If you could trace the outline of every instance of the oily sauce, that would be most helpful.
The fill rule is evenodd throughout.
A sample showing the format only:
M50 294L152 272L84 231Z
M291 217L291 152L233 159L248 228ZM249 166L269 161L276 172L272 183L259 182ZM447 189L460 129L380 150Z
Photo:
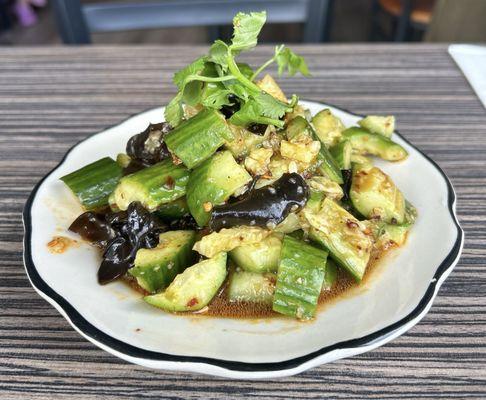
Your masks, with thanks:
M282 315L273 311L271 304L267 304L247 302L229 302L227 294L228 286L228 277L219 292L207 307L195 313L175 313L179 315L218 317L241 319L248 319L282 317ZM361 282L357 283L353 278L342 269L338 267L338 273L336 281L332 287L328 290L322 291L318 301L318 310L347 295L352 295L354 290L364 286L375 274L379 262L392 247L373 251L365 273ZM127 274L123 280L133 289L145 296L150 294L138 285L135 278Z

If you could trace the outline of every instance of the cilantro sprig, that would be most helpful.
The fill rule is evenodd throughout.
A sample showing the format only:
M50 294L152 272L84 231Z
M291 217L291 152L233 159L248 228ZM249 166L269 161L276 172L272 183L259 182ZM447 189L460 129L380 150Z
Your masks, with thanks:
M281 128L285 124L281 119L287 112L291 112L298 100L295 94L289 103L281 101L260 89L254 81L272 63L277 63L279 76L286 70L291 77L298 72L305 76L310 75L304 58L299 56L283 45L276 46L274 56L254 71L246 64L238 63L236 59L241 52L251 50L257 45L258 37L266 20L266 12L238 13L233 20L234 30L231 43L227 44L220 40L215 41L210 48L208 55L200 57L186 67L175 73L173 80L178 89L178 93L168 104L165 111L165 119L173 126L177 126L183 119L183 104L194 105L200 105L210 108L219 109L225 105L231 105L235 98L241 104L240 109L229 119L232 124L243 126L256 123L273 125Z

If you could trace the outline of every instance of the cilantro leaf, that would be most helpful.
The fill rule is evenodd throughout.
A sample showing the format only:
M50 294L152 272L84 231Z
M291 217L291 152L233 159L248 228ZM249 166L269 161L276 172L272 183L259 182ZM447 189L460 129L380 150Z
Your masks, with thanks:
M227 89L221 89L220 87L211 84L206 87L201 103L203 106L211 108L218 109L225 105L229 105L232 103L228 100L228 96L233 92Z
M274 125L280 128L284 127L284 121L265 116L263 112L263 106L257 99L251 98L234 114L233 114L229 120L232 124L240 126L246 126L252 123L259 123L269 125Z
M250 65L246 63L237 63L237 66L239 70L246 78L250 79L254 72Z
M274 119L278 119L282 117L285 113L291 111L292 107L288 104L280 101L269 94L264 92L260 92L254 99L260 104L262 114L267 117Z
M182 96L182 101L189 105L194 106L198 104L201 100L202 89L204 85L199 81L191 81L186 83L182 91L181 90Z
M250 96L250 91L249 93L248 88L236 80L230 80L232 81L225 82L225 85L228 90L236 96L244 101L248 100Z
M209 52L209 58L212 62L221 66L223 72L226 72L228 68L227 62L228 50L228 45L220 40L216 40L211 46Z
M300 72L303 76L310 76L310 74L306 63L303 57L299 56L293 52L287 47L277 46L275 53L275 57L278 65L278 74L281 76L285 69L287 69L290 76L294 76L296 72Z
M201 74L205 66L205 62L207 61L207 57L204 56L197 59L193 62L184 68L175 73L173 79L174 84L178 87L179 91L183 89L186 83L186 79L188 76Z
M233 53L237 55L240 51L252 49L257 43L257 38L262 28L266 21L266 11L261 12L241 13L241 12L236 15L233 20L234 31L232 41L230 48Z
M172 127L176 127L182 121L183 115L183 110L181 102L182 98L182 92L179 92L168 104L165 109L164 114L165 119Z

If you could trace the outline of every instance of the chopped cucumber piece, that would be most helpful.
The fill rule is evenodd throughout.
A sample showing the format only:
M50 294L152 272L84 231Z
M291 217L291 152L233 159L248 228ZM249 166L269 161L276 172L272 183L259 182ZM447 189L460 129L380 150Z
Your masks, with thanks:
M126 210L129 204L135 201L141 202L144 207L151 211L155 210L162 204L170 202L184 196L189 178L189 171L181 165L177 166L173 164L171 160L167 159L152 166L123 177L114 192L114 199L119 209Z
M284 93L271 75L265 74L263 78L260 81L256 82L257 86L265 92L269 94L278 100L283 101L281 102L287 103L288 101Z
M257 243L238 246L229 253L231 260L239 267L247 271L259 273L270 272L276 272L277 270L280 256L281 246L281 237L274 234Z
M372 133L364 129L356 127L352 127L345 130L342 135L344 139L349 140L354 150L362 154L371 154L382 158L389 161L398 161L407 157L408 155L407 151L399 144L382 135Z
M182 197L169 203L162 204L155 212L158 216L164 220L169 221L181 218L189 214L189 209L187 205L186 197Z
M288 215L282 222L275 227L274 231L280 233L284 233L284 234L293 232L297 230L301 229L300 219L299 218L297 214L293 212L292 212L288 214Z
M187 186L187 201L190 212L200 226L206 225L210 217L210 212L213 206L218 205L226 201L235 191L251 181L251 177L245 169L236 162L229 151L223 151L216 154L197 168L192 171Z
M365 228L361 222L331 199L325 198L321 205L319 212L315 213L305 207L303 211L307 220L311 226L310 233L310 238L325 247L329 252L334 261L347 270L357 281L361 281L366 269L371 254L372 246L372 241L370 237L364 233Z
M405 200L403 195L388 175L376 167L366 166L355 164L353 168L352 184L350 190L350 198L355 209L361 214L368 219L379 219L385 222L399 224L403 223L405 214Z
M165 142L169 150L179 158L187 167L191 169L200 164L213 155L215 151L227 141L232 140L233 136L231 131L221 113L212 109L204 109L193 117L183 122L179 125L165 137Z
M307 180L307 182L311 190L322 193L328 197L338 200L344 197L343 189L337 182L333 181L326 177L320 176L315 176Z
M315 314L319 297L325 276L326 262L328 253L324 250L312 246L304 242L289 236L285 236L283 241L280 261L278 269L277 280L273 303L273 310L282 314L295 317L302 320L311 319Z
M244 271L234 271L231 276L228 287L228 300L231 302L248 302L272 304L275 288L276 274L268 273L263 274L259 273Z
M119 181L122 175L122 168L112 158L105 157L71 173L60 178L78 198L84 207L89 210L102 208L108 205L109 198Z
M338 268L331 258L328 258L326 263L326 267L324 279L322 287L322 291L326 291L331 289L337 280Z
M339 141L341 137L342 132L345 128L343 124L339 118L333 115L329 109L324 109L319 112L313 117L312 122L315 128L317 134L322 143L329 147L336 145Z
M214 232L202 237L192 248L205 257L211 257L220 252L228 252L242 245L259 243L268 236L270 235L270 231L258 227L240 226L241 227L229 228L230 229L223 228L218 232Z
M412 225L406 223L399 225L390 224L380 221L373 221L366 221L368 226L370 227L372 233L375 240L375 246L378 248L386 249L392 246L402 246L406 241L408 233Z
M309 209L316 213L320 211L321 204L325 196L322 192L312 190L311 189L309 198L305 207L307 209Z
M395 116L378 116L370 115L359 121L358 120L358 124L363 128L373 133L382 135L388 138L392 136L395 126Z
M294 118L288 123L288 124L286 128L285 134L288 140L294 139L295 138L301 134L302 132L306 132L307 128L308 128L308 124L307 120L303 117L302 116L298 116Z
M361 164L367 166L373 166L373 162L372 159L363 155L352 153L351 156L351 163Z
M213 258L202 261L188 268L183 272L175 277L175 278L165 291L154 295L144 297L145 301L150 304L166 311L172 312L195 311L206 307L216 294L226 278L226 261L227 257L226 253L220 253Z
M346 170L351 169L351 165L352 147L351 143L349 141L345 140L330 148L330 152L333 157L341 170Z
M325 144L318 136L315 131L307 120L300 116L298 116L289 122L290 127L287 128L286 134L289 139L296 137L302 132L306 132L313 140L322 142L318 153L316 162L318 171L324 175L328 176L332 180L342 185L343 180L340 168L327 148Z
M131 159L127 154L123 153L119 153L116 158L116 162L121 166L119 167L126 168L130 164L131 160Z
M137 282L142 288L151 293L164 288L170 284L177 274L181 272L194 261L195 253L191 250L197 236L194 231L171 231L160 234L158 247L151 249L140 249L137 251L134 266L128 272L137 279Z
M268 139L268 135L258 135L253 133L242 127L231 124L228 124L231 130L234 138L225 142L224 147L230 151L236 159L248 155L253 148L256 148Z

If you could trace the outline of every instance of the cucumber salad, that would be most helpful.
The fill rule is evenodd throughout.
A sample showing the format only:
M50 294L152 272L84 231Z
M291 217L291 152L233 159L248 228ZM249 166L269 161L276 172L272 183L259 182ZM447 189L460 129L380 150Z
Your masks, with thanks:
M277 46L274 55L258 69L239 61L240 54L255 47L266 18L265 12L238 13L233 20L234 30L231 42L216 41L206 54L173 75L177 93L165 109L165 121L148 126L144 132L135 132L126 145L126 152L114 159L106 157L60 178L77 197L85 210L68 228L101 250L102 259L98 272L98 282L103 285L121 278L142 293L145 302L167 312L193 312L227 316L260 316L283 315L305 320L313 318L320 303L331 295L361 282L376 260L389 248L403 245L416 217L415 210L389 176L373 164L372 156L393 162L405 159L408 151L391 139L395 122L393 116L369 116L359 121L357 126L347 127L327 108L313 115L300 104L297 95L287 96L265 70L271 64L278 66L278 73L310 75L305 60L283 45Z

